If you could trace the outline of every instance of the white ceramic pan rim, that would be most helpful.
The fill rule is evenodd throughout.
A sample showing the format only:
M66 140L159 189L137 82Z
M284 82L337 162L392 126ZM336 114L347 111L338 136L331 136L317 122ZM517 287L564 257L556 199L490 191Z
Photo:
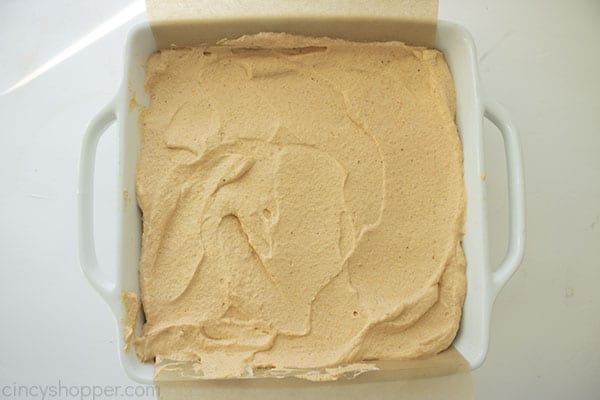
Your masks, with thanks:
M463 243L467 264L467 293L459 332L453 344L474 370L482 364L488 351L490 315L495 298L520 264L524 253L525 221L524 187L521 150L517 130L505 110L499 105L484 98L481 93L475 47L469 31L456 24L439 20L436 43L436 47L444 53L454 79L457 97L457 123L463 144L465 182L468 200L465 237ZM154 365L140 362L133 351L124 351L123 320L125 310L121 300L122 289L139 293L137 268L140 250L141 220L135 197L135 170L139 148L138 107L130 107L131 91L139 103L147 105L148 99L143 89L145 60L157 48L148 22L135 27L130 31L126 45L124 78L117 96L91 120L84 135L81 154L78 197L79 251L81 266L88 281L109 305L118 322L118 350L123 368L131 379L141 383L153 383ZM116 281L108 280L98 265L95 250L93 219L93 184L96 149L99 138L113 121L118 123L118 209L116 238L119 252ZM485 177L483 154L483 116L497 126L503 138L508 174L509 224L509 240L506 255L497 268L492 268L489 261Z

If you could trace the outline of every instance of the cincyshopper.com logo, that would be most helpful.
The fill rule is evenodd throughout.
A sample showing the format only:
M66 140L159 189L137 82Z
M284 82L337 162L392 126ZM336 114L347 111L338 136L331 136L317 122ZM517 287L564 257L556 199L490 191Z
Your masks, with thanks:
M51 399L69 399L89 400L119 398L154 399L158 397L158 387L150 385L68 385L58 380L58 384L42 385L23 385L13 382L12 385L0 385L0 398L5 399L38 399L42 400Z

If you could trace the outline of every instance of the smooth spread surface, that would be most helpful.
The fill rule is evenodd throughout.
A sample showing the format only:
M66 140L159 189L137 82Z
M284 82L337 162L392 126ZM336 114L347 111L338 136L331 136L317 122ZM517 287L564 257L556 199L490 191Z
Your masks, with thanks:
M203 49L166 50L149 57L146 86L152 102L142 116L143 132L137 176L137 199L144 216L140 279L145 322L142 335L135 340L137 354L144 360L165 359L196 361L205 377L245 376L251 368L314 368L331 367L372 359L411 358L437 353L449 347L458 328L465 291L464 258L460 244L463 233L465 202L461 146L454 121L455 105L452 80L442 54L435 50L408 47L398 42L362 44L326 39L313 39L277 34L259 34Z

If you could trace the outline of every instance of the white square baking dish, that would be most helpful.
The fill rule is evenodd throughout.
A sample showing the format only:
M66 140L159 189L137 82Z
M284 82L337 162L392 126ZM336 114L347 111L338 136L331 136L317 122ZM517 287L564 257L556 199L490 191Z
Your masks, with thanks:
M475 49L471 36L463 27L452 23L439 21L435 46L444 53L455 82L457 101L457 113L456 120L464 149L464 174L468 201L467 206L466 233L463 244L467 263L467 293L459 332L453 344L473 369L480 367L488 350L490 316L493 303L498 293L518 267L524 253L524 192L521 153L517 131L501 107L485 99L481 93ZM135 172L139 149L139 107L131 106L134 101L144 106L150 101L144 91L145 62L149 55L157 50L155 40L148 22L131 29L126 46L124 77L119 91L115 98L91 120L83 140L80 167L78 198L79 236L79 249L81 265L87 279L109 305L118 322L118 346L121 362L129 377L141 383L153 382L154 365L141 363L133 351L125 351L122 321L125 313L121 300L121 290L139 293L138 278L138 262L141 244L141 216L137 207L135 193ZM115 282L108 281L99 268L96 258L93 231L93 182L96 147L99 139L108 126L116 121L118 125L118 209L116 238L118 247L117 277ZM505 258L497 268L492 268L489 260L482 127L483 115L496 125L503 136L508 170L510 215L509 244ZM355 20L341 18L334 23L314 21L286 21L287 26L293 26L293 33L311 36L330 36L356 40L402 40L402 37L373 37L373 31L351 29ZM281 31L282 21L277 19L255 21L242 19L226 21L211 29L211 21L205 22L209 43L217 38L238 36L259 31ZM390 19L370 19L369 24L394 24Z

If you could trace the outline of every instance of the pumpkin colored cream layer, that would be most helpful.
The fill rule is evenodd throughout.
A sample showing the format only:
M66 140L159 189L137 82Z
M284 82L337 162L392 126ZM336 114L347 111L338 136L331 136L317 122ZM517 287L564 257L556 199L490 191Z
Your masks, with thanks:
M163 50L148 59L146 89L152 101L142 115L141 150L136 179L138 202L143 214L143 234L140 267L141 300L146 319L141 336L134 339L136 352L143 361L166 359L197 362L204 377L217 378L244 376L250 368L317 368L341 366L366 360L415 358L441 352L451 344L458 329L465 292L465 261L461 245L466 205L462 161L462 149L455 122L455 96L452 79L443 56L438 50L407 46L399 42L361 43L262 32L209 47Z

